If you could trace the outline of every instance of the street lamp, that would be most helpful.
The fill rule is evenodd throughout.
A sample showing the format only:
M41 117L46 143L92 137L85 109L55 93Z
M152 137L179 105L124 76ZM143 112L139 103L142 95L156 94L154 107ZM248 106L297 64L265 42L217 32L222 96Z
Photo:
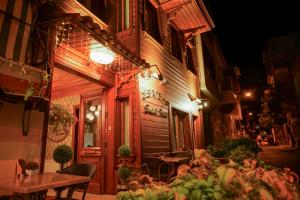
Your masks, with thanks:
M246 92L245 94L245 98L246 96L247 98L252 96L252 93L250 92Z

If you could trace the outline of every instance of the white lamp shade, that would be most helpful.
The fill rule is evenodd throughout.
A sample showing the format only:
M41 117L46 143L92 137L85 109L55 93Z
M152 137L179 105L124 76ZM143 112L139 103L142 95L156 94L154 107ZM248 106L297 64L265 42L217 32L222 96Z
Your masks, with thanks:
M114 61L114 57L115 57L114 53L108 49L103 47L104 48L102 48L98 50L93 51L90 53L90 57L94 62L102 64L110 64Z

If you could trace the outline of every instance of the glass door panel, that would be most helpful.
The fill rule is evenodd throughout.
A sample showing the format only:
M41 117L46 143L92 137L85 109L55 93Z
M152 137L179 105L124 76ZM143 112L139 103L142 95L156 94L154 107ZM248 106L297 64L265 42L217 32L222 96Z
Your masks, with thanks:
M101 128L101 103L100 98L98 99L94 99L85 101L84 104L84 133L83 142L84 148L91 147L100 147L100 142Z

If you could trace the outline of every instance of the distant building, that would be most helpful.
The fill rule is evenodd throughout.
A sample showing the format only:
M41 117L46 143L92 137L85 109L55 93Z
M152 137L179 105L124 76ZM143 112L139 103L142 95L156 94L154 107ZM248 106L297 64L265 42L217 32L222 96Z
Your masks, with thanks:
M241 135L240 128L240 120L242 120L240 101L240 91L239 80L240 73L238 67L232 67L228 66L217 38L213 32L209 32L202 34L202 42L203 62L201 66L204 73L201 74L201 91L209 100L210 106L203 111L204 123L204 134L205 144L217 144L226 138L236 138Z
M298 140L298 146L299 144L300 134L299 130L300 98L300 32L295 32L289 34L277 37L271 38L266 42L265 47L263 54L263 58L264 64L266 68L268 76L268 83L273 87L277 94L281 103L281 106L283 113L286 117L286 123L283 128L287 135L290 131ZM292 140L289 137L288 140Z

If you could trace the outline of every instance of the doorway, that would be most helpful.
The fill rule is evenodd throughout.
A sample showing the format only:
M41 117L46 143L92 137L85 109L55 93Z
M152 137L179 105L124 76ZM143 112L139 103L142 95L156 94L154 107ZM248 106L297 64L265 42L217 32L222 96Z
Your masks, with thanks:
M69 165L76 163L92 163L96 165L97 169L96 176L91 182L89 188L89 192L98 193L105 193L105 187L104 183L105 177L105 161L104 144L103 142L106 129L105 125L106 95L106 87L98 81L94 80L67 67L59 65L53 68L53 72L51 92L51 106L56 106L65 110L66 110L73 119L73 123L69 128L65 128L65 131L61 132L50 131L49 126L53 126L50 123L48 126L48 134L46 150L45 165L45 172L56 172L59 168L59 164L53 160L53 152L56 147L62 145L67 145L71 147L73 151L73 159L66 164ZM50 107L49 119L53 113ZM57 116L65 116L61 114Z

